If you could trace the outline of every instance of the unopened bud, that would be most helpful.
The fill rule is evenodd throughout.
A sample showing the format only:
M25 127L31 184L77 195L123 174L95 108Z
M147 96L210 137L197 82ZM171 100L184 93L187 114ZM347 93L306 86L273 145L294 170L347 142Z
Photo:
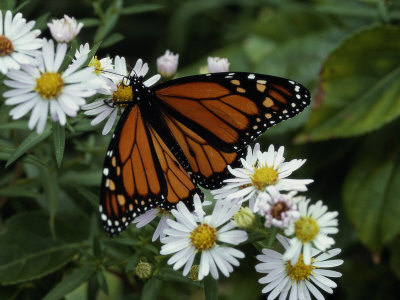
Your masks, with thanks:
M198 281L199 267L199 265L193 265L190 270L189 274L189 278L193 280L194 281Z
M227 58L212 57L208 57L207 63L208 61L208 69L210 73L224 72L228 72L230 63L229 62Z
M251 227L254 221L255 217L253 213L249 207L241 207L239 211L237 211L234 215L234 220L238 228L247 228Z
M141 262L143 261L139 262L135 269L136 273L137 276L142 279L147 279L151 277L152 273L152 268L150 264L146 262Z
M157 67L158 71L164 79L165 78L172 78L175 73L176 73L178 65L179 55L180 54L175 54L168 50L166 50L165 54L157 59Z

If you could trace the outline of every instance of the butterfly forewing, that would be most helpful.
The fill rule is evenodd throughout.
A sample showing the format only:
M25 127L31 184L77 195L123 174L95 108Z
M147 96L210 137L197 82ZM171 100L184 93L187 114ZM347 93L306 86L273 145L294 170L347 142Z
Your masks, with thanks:
M310 103L310 95L307 89L298 83L282 78L260 74L238 73L215 73L211 74L191 76L178 79L158 85L155 92L161 103L169 114L198 135L215 148L230 153L240 150L268 128L299 113Z

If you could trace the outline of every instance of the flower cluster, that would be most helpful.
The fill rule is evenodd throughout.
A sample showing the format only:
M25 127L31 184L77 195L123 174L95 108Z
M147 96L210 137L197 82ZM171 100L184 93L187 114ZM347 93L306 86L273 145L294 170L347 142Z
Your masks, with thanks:
M248 206L247 217L250 211L264 219L263 225L268 229L273 227L282 232L285 236L279 235L275 236L286 250L281 254L266 248L262 250L263 254L256 257L262 262L255 267L258 272L267 273L259 282L266 285L262 292L266 293L270 292L268 299L273 299L280 295L279 299L285 299L290 291L290 299L311 299L309 292L319 299L323 299L322 295L315 286L330 293L336 284L326 277L338 277L341 273L319 269L323 267L328 268L342 264L342 260L326 260L340 253L340 249L334 249L326 252L334 243L334 239L330 235L338 232L337 212L329 212L321 200L312 205L309 200L297 193L307 191L307 186L314 181L310 179L293 179L288 177L304 164L305 160L294 159L286 162L284 156L284 147L280 147L277 151L272 144L265 153L260 151L260 145L256 144L253 149L249 145L246 157L241 159L242 167L238 168L227 167L234 178L225 179L225 185L221 188L212 192L218 201L238 202ZM252 222L242 224L250 229ZM237 222L240 227L240 219Z

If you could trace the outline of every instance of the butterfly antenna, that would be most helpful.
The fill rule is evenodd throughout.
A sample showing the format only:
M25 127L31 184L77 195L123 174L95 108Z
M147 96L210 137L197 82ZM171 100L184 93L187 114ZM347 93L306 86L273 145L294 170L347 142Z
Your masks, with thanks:
M96 71L99 71L103 73L107 73L112 74L118 76L125 77L127 77L121 74L110 71L104 70L96 69Z

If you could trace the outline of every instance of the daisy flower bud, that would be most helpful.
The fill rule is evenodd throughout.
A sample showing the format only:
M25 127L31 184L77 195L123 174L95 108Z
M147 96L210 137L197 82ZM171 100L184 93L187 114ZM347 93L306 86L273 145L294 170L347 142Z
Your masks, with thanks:
M136 267L135 270L137 276L142 279L147 279L151 277L152 273L152 268L150 264L149 263L140 261Z
M198 281L198 277L200 265L193 265L190 270L189 275L188 277L194 281Z
M72 18L64 14L64 18L60 19L54 20L50 23L47 24L49 28L53 38L55 40L58 42L67 42L67 43L74 39L80 31L83 26L83 23L77 23L76 19L72 17Z
M212 57L208 57L207 61L208 63L208 69L210 73L224 72L228 72L230 63L229 62L227 58Z
M249 207L241 207L239 211L237 211L234 215L234 221L238 228L243 228L243 229L251 227L254 221L255 217L253 213Z
M176 73L178 65L179 55L180 54L173 54L170 50L166 50L165 54L157 59L157 67L158 73L160 73L163 78L171 78Z

